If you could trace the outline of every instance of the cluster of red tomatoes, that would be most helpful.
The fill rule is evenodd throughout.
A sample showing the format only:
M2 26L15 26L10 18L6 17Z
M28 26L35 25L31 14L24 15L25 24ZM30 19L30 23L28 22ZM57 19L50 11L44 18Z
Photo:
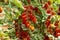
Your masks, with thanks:
M45 5L44 3L44 7L46 10L47 14L54 15L56 13L52 10L54 9L50 6L51 4L51 2L49 0Z
M44 3L44 7L46 10L47 14L49 14L49 15L45 23L47 28L48 28L50 29L46 30L52 34L53 33L54 35L54 32L52 30L53 26L55 26L55 33L56 31L55 35L56 37L60 36L60 28L58 28L59 24L59 21L57 21L53 24L51 24L51 17L54 16L55 12L54 12L52 7L51 6L50 7L51 3L49 0L45 5ZM59 8L59 10L60 10L60 9Z
M56 26L55 33L56 38L57 37L60 36L60 28L58 27L60 23L60 21L56 21L54 25Z
M40 14L39 9L38 11L38 7L33 7L32 5L26 6L28 5L24 6L25 9L21 15L22 21L24 25L28 28L30 28L33 32L34 30L34 26L31 26L31 22L33 22L35 24L37 21L37 19L34 13L34 12L38 12L36 13Z
M54 12L52 7L51 6L50 7L51 3L49 0L45 5L44 3L44 7L46 10L47 14L49 14L48 19L47 17L46 23L45 23L47 27L49 26L51 21L50 20L51 17L54 16L55 12Z
M25 39L30 40L30 37L27 31L26 32L24 31L23 30L20 26L18 26L17 22L18 24L18 20L15 20L15 25L14 23L15 27L15 33L16 31L15 35L16 33L16 37L18 37L22 40L27 40Z
M22 12L21 16L18 17L22 19L22 24L24 24L26 28L30 28L33 32L34 30L34 26L32 25L31 24L32 21L34 24L37 22L37 19L34 13L35 12L37 12L39 15L40 13L37 7L33 7L32 5L28 6L24 6L25 10ZM29 40L30 40L30 38L28 32L24 32L23 30L20 30L20 33L18 31L19 27L17 23L18 21L19 20L15 20L15 24L16 36L18 37L20 35L20 40L22 37L22 40L26 39Z

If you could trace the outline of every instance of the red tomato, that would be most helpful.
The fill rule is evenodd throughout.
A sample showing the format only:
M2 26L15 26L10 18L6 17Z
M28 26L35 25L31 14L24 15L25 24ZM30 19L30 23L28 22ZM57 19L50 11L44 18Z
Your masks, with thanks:
M30 23L26 21L25 24L26 27L28 28L30 25Z
M49 40L49 38L45 33L44 36L44 40Z
M23 20L24 19L26 18L26 14L24 13L23 12L21 16Z
M46 24L47 28L50 24L50 19L48 19L45 24Z
M36 7L34 9L36 13L38 11L38 7Z
M27 1L29 4L31 0L27 0Z
M49 5L47 3L46 5L45 3L44 8L47 9Z
M33 6L32 5L28 6L31 8L29 9L33 9Z
M28 14L30 20L34 19L33 18L33 14Z
M25 24L26 22L24 19L22 23Z
M28 13L33 14L32 10L28 10Z
M56 13L52 11L51 14L52 16Z
M48 1L48 4L51 5L51 1Z
M60 28L56 28L55 32L56 30L56 33L60 33Z
M26 21L29 19L25 18L22 20Z
M59 21L56 21L54 25L57 26L58 26Z
M50 19L51 17L51 15L49 15L47 19Z
M47 13L50 14L50 12L54 9L51 7L47 9Z
M48 9L53 10L53 8L51 7Z
M60 33L58 33L57 32L56 37L60 36Z
M0 7L0 14L3 10L2 7Z
M30 36L29 36L28 32L26 32L22 31L21 33L20 31L20 38L23 38L21 39L26 38L28 40L30 40Z
M19 35L18 31L17 33L16 31L16 37L20 36Z
M49 15L51 11L49 10L47 10L47 12Z
M35 24L36 22L36 18L35 16L32 20Z

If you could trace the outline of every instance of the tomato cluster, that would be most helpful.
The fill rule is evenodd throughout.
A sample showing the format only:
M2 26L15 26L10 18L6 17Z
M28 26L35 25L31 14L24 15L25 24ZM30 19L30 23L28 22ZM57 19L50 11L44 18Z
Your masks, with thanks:
M28 33L23 31L23 29L19 31L21 32L17 31L19 30L18 22L20 21L17 20L21 19L22 20L22 24L24 24L26 28L30 28L33 32L34 30L34 26L32 25L31 24L32 21L35 25L37 21L35 14L32 12L34 11L38 13L39 15L40 13L37 7L33 7L32 5L29 6L24 6L25 9L22 13L16 21L15 19L15 25L14 23L16 32L16 37L19 37L23 40L25 38L28 40L30 40L29 34Z
M57 37L60 36L60 28L56 28L55 32L56 32L55 36Z
M54 15L56 13L54 12L52 7L50 7L51 3L49 0L45 5L44 3L44 7L46 10L47 14Z
M28 32L21 31L20 34L20 39L25 40L28 39L26 40L30 40L30 36L29 36ZM25 38L26 39L24 39L24 38Z
M47 27L49 26L51 21L50 20L53 15L54 17L55 12L54 12L52 7L51 6L50 7L51 3L49 0L45 5L44 3L44 7L46 10L47 14L49 14L49 17L48 15L47 19L45 23Z
M25 9L21 15L22 21L22 23L27 27L25 28L29 28L33 31L34 30L34 26L31 26L31 22L30 21L32 21L34 23L38 22L37 21L37 19L34 13L34 11L38 13L38 14L42 13L38 10L38 7L33 7L32 5L26 6L28 5L24 6Z
M18 26L18 20L15 20L15 24L14 22L15 28L15 33L16 31L15 35L16 33L16 37L18 37L23 40L23 39L26 40L23 38L27 38L25 39L30 40L30 36L29 36L28 32L24 32L22 28ZM23 16L22 18L24 18ZM28 24L28 23L27 22L27 24Z

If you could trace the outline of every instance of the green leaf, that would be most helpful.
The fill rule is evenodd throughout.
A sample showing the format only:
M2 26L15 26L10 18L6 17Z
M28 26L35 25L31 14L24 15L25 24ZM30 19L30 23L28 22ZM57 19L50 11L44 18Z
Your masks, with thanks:
M15 5L19 8L24 9L24 8L21 1L17 0L12 0Z

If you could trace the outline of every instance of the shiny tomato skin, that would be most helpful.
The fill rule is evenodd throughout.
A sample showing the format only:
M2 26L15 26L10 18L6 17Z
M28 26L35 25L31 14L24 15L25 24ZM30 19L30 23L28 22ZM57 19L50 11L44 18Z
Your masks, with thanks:
M28 28L30 25L30 23L26 21L25 24L26 27Z
M27 1L29 4L31 0L27 0Z
M60 36L60 33L56 33L55 37L56 35L56 37Z
M47 9L49 5L47 3L46 5L45 3L44 8Z
M60 28L56 28L55 32L56 30L56 33L60 33Z
M36 18L35 16L32 20L35 24L36 22Z
M52 2L48 1L48 4L51 5L51 3Z
M2 7L0 7L0 14L3 10Z

